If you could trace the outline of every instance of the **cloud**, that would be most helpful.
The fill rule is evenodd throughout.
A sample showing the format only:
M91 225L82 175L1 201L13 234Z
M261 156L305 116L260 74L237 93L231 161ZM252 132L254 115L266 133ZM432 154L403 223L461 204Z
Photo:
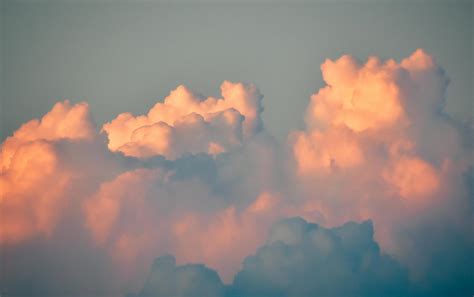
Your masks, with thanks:
M397 80L399 75L396 62L392 61L382 64L378 58L372 56L363 67L359 66L355 58L345 55L335 61L327 60L321 65L324 80L328 85L312 96L307 116L307 123L311 125L334 126L345 126L354 131L359 132L369 129L377 130L392 125L403 118L403 112L400 89L393 82Z
M169 159L175 159L187 153L199 153L203 152L215 155L226 151L241 144L243 139L251 136L262 129L262 121L260 115L263 109L261 104L262 96L254 85L250 85L226 81L221 84L222 99L210 97L203 99L193 93L183 85L179 86L164 99L163 103L159 102L152 107L147 115L135 116L129 113L123 113L109 123L104 124L103 129L108 135L109 142L108 146L113 151L120 151L126 155L145 158L156 155L162 155Z
M124 268L138 282L144 274L146 265L157 255L166 252L174 254L180 263L193 262L207 263L217 269L224 281L229 282L238 270L243 259L262 242L268 227L277 219L288 214L287 204L276 190L285 184L278 185L279 176L278 153L273 139L264 133L259 133L229 153L214 157L206 154L188 155L172 161L157 157L145 160L130 158L135 164L109 180L105 181L83 202L83 208L86 228L90 231L96 245L107 250ZM234 241L235 236L243 239L238 245ZM208 244L207 238L214 238L212 246Z
M439 112L443 106L447 78L431 57L422 50L418 50L400 63L390 60L383 62L376 57L370 57L364 65L360 65L355 59L349 56L344 56L334 61L326 60L321 67L324 80L328 84L312 96L306 114L306 131L293 133L293 152L300 175L323 170L349 169L371 162L374 157L371 149L377 149L387 155L386 159L393 160L400 156L412 155L415 159L413 171L417 171L420 167L427 168L431 166L422 156L423 145L417 142L419 134L426 134L431 127L431 121L436 120L447 132L450 128L450 124L439 118ZM406 159L400 158L401 166L407 165ZM449 143L450 148L456 145L456 139L450 139L455 143ZM437 174L432 166L431 175ZM446 156L437 155L438 160ZM452 130L450 134L457 135Z
M457 234L444 233L447 226L437 225L433 231L423 230L429 234L419 239L419 246L426 240L432 244L436 244L438 248L425 250L432 258L427 262L411 259L422 265L430 265L424 282L410 278L408 269L404 267L394 258L382 252L373 237L374 233L372 221L367 221L360 223L348 222L341 226L330 228L307 222L299 216L278 221L271 228L265 243L244 260L242 267L231 284L224 286L216 272L202 265L195 264L176 266L174 256L163 256L156 260L140 293L132 296L177 296L202 295L196 292L207 292L203 295L234 297L291 296L416 296L463 296L467 292L472 292L472 252L468 251L469 245L463 242L445 244L444 240L456 241ZM450 251L444 254L446 261L437 258L436 254L442 251ZM451 272L454 276L446 278Z
M177 264L170 265L169 281L184 285L167 287L180 295L195 289L195 282L207 280L213 289L228 283L223 291L215 289L216 294L246 294L297 295L309 291L327 295L351 291L361 295L408 290L407 278L420 295L464 295L472 293L472 250L474 246L472 182L472 128L462 126L443 112L448 78L434 59L422 50L399 62L371 57L364 64L349 56L322 63L323 76L327 84L313 95L307 109L305 129L291 132L286 145L282 145L264 130L261 120L262 96L254 85L224 82L221 88L222 98L202 98L180 86L142 117L124 113L102 127L103 134L95 130L86 103L59 102L42 119L28 122L2 143L0 150L0 192L2 267L9 275L0 275L3 293L11 295L75 295L84 293L116 295L139 290L148 273L149 264L159 255L175 254ZM202 266L187 266L182 263L203 263L217 272L212 273ZM160 263L156 280L150 279L150 291L162 276ZM271 227L278 220L297 216L304 218L284 221ZM303 283L303 273L318 281ZM215 281L214 273L218 273L223 280ZM47 274L42 271L45 266L52 267ZM372 280L376 280L380 287L374 287Z
M350 56L344 56L334 61L326 60L321 67L326 85L312 96L306 114L306 130L294 131L288 139L294 160L296 182L303 190L304 209L322 213L328 224L340 224L347 220L374 219L378 238L384 247L388 247L388 231L397 219L406 219L407 211L418 214L432 207L450 192L457 192L447 177L455 172L459 174L467 170L468 148L463 145L463 134L442 111L448 79L442 70L431 56L420 49L399 63L393 60L382 61L376 57L370 57L364 65ZM443 141L432 131L442 132ZM312 195L312 190L317 188L318 196ZM387 217L386 211L387 207L392 210Z
M67 100L65 101L56 103L53 107L51 111L44 115L40 120L34 119L22 125L12 136L7 138L2 144L1 151L0 168L3 170L8 170L11 162L17 149L23 144L39 140L53 141L63 139L75 140L90 139L94 136L94 130L89 115L89 108L87 103L81 103L73 105Z
M174 222L173 229L176 242L173 252L177 254L182 262L203 262L218 270L223 279L228 284L240 267L242 260L262 243L269 226L275 221L286 214L279 208L278 204L281 198L271 193L265 192L258 196L247 208L240 210L235 205L231 205L210 216L200 215L190 212ZM209 244L209 238L212 238L212 244Z
M237 274L234 281L235 296L341 296L345 295L358 296L406 296L411 289L406 271L391 257L381 254L378 245L373 239L373 230L371 222L357 223L348 223L338 228L326 229L315 224L311 224L299 218L295 218L282 221L273 226L266 244L258 250L256 254L247 258L244 262L242 271Z
M273 226L265 244L253 255L246 258L242 269L236 276L233 283L224 290L220 280L215 272L201 265L187 265L176 267L173 257L167 256L157 259L139 296L182 296L195 295L226 296L338 296L346 295L357 296L406 296L412 289L406 272L394 259L381 253L377 244L373 239L373 230L371 222L357 223L349 223L337 228L328 229L307 222L300 218L292 218L280 221Z
M281 197L268 192L264 192L251 200L247 207L242 208L243 204L223 201L223 196L218 195L211 188L217 184L207 185L194 178L181 180L178 172L159 169L136 169L122 174L113 180L102 184L97 192L84 202L84 211L87 228L90 230L97 245L107 248L127 270L132 270L136 274L143 274L144 263L152 259L156 253L173 252L181 262L203 262L218 269L226 281L230 280L238 269L242 260L261 243L269 225L278 218L285 215L285 211L278 205ZM235 241L236 237L242 240L238 245ZM211 246L208 241L209 237L214 240Z
M71 180L72 172L63 167L54 142L61 140L75 141L90 140L94 135L93 126L89 118L88 105L84 103L73 105L68 101L56 103L51 111L38 120L31 120L23 125L10 137L3 142L0 148L0 206L2 210L2 228L0 228L0 243L17 243L37 234L51 235L58 217L58 213L65 199L65 190Z
M428 196L436 192L440 186L440 178L437 173L435 168L432 165L417 158L402 157L393 162L393 168L389 168L382 173L385 181L392 185L400 196L407 199L413 199L420 197Z
M141 297L152 296L157 297L164 296L162 297L174 296L178 297L205 296L213 297L222 296L224 292L224 286L216 272L201 264L191 264L180 266L176 266L176 262L174 256L162 256L154 261L150 274L139 296Z
M467 272L469 254L467 250L473 246L473 233L464 228L473 224L473 212L469 205L469 194L465 186L454 180L462 180L472 161L471 153L472 146L465 143L473 132L468 132L443 112L448 78L442 69L430 55L420 49L400 62L392 60L382 61L376 57L370 57L364 64L349 56L344 56L334 61L326 60L321 67L326 86L320 89L312 97L306 113L306 128L302 131L294 131L289 138L289 146L293 156L296 191L304 210L321 214L318 221L330 226L338 225L350 220L360 221L370 219L374 221L375 235L383 250L391 254L403 265L409 268L411 278L419 284L423 283L432 296L442 291L446 294L459 294L452 284L456 282L461 290L470 291L455 271L463 271L472 279L472 272ZM434 247L429 244L434 238L447 240L435 244L441 249L455 252L446 254L448 264L457 263L457 270L450 265L436 268L438 262ZM457 230L459 238L452 244L449 233ZM430 276L436 270L436 281ZM433 229L430 233L423 228Z

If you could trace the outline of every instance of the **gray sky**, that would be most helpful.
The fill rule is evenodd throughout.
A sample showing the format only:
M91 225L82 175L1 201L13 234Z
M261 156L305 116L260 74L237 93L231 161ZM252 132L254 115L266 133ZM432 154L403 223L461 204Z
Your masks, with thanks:
M219 96L219 85L224 80L254 82L264 95L264 118L266 129L281 139L291 130L302 126L304 112L310 95L323 86L319 65L327 58L335 58L347 53L363 61L369 54L399 60L420 47L431 53L446 70L451 81L448 90L448 112L465 121L473 114L472 99L473 71L473 8L470 2L456 3L452 0L441 3L391 3L379 4L359 2L278 4L262 3L207 4L139 2L104 2L98 3L83 1L53 2L41 1L2 1L0 55L2 59L1 112L1 139L5 138L26 121L46 113L57 100L70 99L74 102L85 100L89 102L94 119L98 125L113 118L120 112L144 113L158 100L162 99L179 84L185 84L198 94Z

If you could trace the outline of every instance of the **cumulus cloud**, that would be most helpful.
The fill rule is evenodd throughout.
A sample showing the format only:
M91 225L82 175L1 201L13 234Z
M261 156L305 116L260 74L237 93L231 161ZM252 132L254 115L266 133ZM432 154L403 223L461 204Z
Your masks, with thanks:
M454 180L462 180L472 161L470 154L472 148L463 141L470 136L443 112L448 78L432 56L420 49L400 62L392 60L382 61L376 57L370 57L364 64L349 56L344 56L334 61L326 60L321 67L326 85L312 96L306 114L306 130L293 132L288 139L293 156L298 196L304 210L321 214L319 221L329 225L337 225L349 220L360 220L373 219L375 227L375 237L385 251L391 253L410 269L412 279L433 285L432 280L422 279L435 270L434 266L421 264L436 263L436 257L431 252L433 248L414 239L423 237L427 243L432 240L419 228L437 225L435 221L443 222L429 235L436 238L449 238L448 229L453 228L460 231L457 244L464 247L455 254L448 255L450 263L458 263L460 272L469 265L458 260L470 257L464 248L472 246L473 236L465 227L474 224L467 189ZM453 280L452 273L443 269L439 274L437 283L440 287L447 286ZM443 247L449 251L455 247L446 242Z
M179 86L166 97L162 103L160 102L151 108L147 115L135 116L129 113L122 113L109 123L104 124L103 129L108 135L109 142L108 146L113 151L119 151L128 156L143 157L162 155L169 159L175 159L187 153L199 153L203 152L216 155L241 144L243 139L252 136L262 128L262 121L260 115L263 109L261 104L262 96L254 85L224 81L221 86L222 99L210 97L204 99L194 94L183 85Z
M67 100L65 101L56 103L50 112L43 116L40 120L34 119L22 125L12 136L7 138L2 144L1 153L1 164L0 168L3 170L8 170L18 148L23 144L40 140L53 141L63 139L77 140L84 139L89 139L93 137L94 131L89 115L89 108L87 103L81 103L73 105Z
M150 274L139 296L144 297L148 296L161 297L177 296L175 297L207 296L212 297L223 296L224 290L224 286L216 272L201 264L191 264L180 266L176 266L176 259L172 256L162 256L154 261Z
M2 228L0 228L0 243L15 243L21 241L38 233L48 235L52 233L61 205L65 199L65 189L72 178L72 172L63 167L54 144L55 141L64 140L74 141L91 139L94 135L93 126L89 118L88 105L84 103L73 105L68 101L56 103L51 111L38 120L31 120L23 125L10 137L3 142L0 148L0 207L2 211Z
M373 230L371 222L357 223L348 223L340 227L329 229L307 222L300 218L292 218L277 222L272 228L265 245L259 248L255 255L245 258L242 269L236 276L233 283L224 290L221 282L216 273L201 265L188 265L176 267L173 257L168 256L157 259L139 296L189 296L193 295L220 296L341 296L345 295L358 296L407 296L412 290L406 271L392 258L381 253L377 244L373 239Z
M266 244L258 250L256 254L247 258L244 262L242 270L236 275L233 286L235 296L342 296L346 295L357 296L406 296L411 291L407 274L394 259L381 253L377 244L373 239L373 230L371 222L357 223L348 223L338 228L328 229L309 223L299 218L294 218L282 221L273 226Z
M102 184L96 193L83 204L87 228L90 230L97 245L107 248L127 270L134 270L135 274L143 275L146 262L151 260L158 253L173 252L180 262L202 262L217 268L226 281L230 281L240 266L241 261L262 242L268 227L274 220L285 215L285 210L278 205L282 197L266 191L251 200L247 207L237 202L226 202L212 187L220 184L206 184L196 179L181 179L179 171L168 171L161 169L138 169L123 173L112 181ZM241 242L236 245L235 238L240 238ZM212 245L208 243L212 237Z
M312 96L306 114L306 131L294 131L290 136L290 145L294 158L296 175L308 192L314 183L321 184L316 197L307 196L306 207L325 214L329 221L374 218L377 226L387 217L378 219L384 205L391 205L391 209L408 207L412 210L430 207L448 191L451 186L446 179L452 169L466 170L468 151L462 144L462 135L442 111L448 79L431 56L419 49L399 63L393 60L383 61L371 56L364 65L348 55L334 61L326 60L321 67L326 86ZM443 133L443 141L433 133L433 129ZM344 207L341 212L341 203L356 209L352 212ZM344 184L343 188L335 189L336 184Z
M349 56L325 61L321 68L326 85L312 96L306 113L304 130L291 132L287 145L282 145L264 130L261 119L262 96L254 85L224 82L221 87L222 98L200 98L181 85L145 115L122 114L102 127L102 134L95 130L85 103L60 102L41 119L28 122L2 143L0 150L0 202L1 214L0 243L4 259L0 279L6 295L30 295L41 291L45 295L75 295L84 293L118 295L139 290L148 273L149 264L159 255L174 254L177 259L163 258L157 262L142 293L146 295L157 290L164 294L184 295L196 290L219 295L238 294L302 295L306 292L330 295L352 292L359 295L408 293L408 279L420 294L462 295L473 291L472 252L474 246L472 182L472 129L461 126L443 112L448 78L433 58L421 49L399 62L371 57L364 64ZM197 265L187 266L183 263L203 263L216 271ZM296 216L304 218L287 220L270 227L279 220ZM51 273L41 273L49 261ZM363 222L370 219L374 223L357 223L343 224L349 221ZM29 288L18 285L29 282Z
M85 200L83 207L85 222L85 227L89 230L96 245L106 249L109 253L122 268L123 273L131 276L131 280L136 282L145 275L148 264L157 252L161 254L176 249L177 234L174 233L174 226L185 213L191 212L202 216L213 214L219 207L219 200L210 193L208 186L198 180L189 179L177 180L173 172L158 168L148 169L139 168L122 173L112 180L102 184L95 194ZM184 244L190 244L189 240Z
M210 216L197 215L192 213L183 216L174 223L173 229L176 240L174 251L182 262L203 262L218 270L224 281L229 283L241 265L242 260L257 247L261 244L271 224L277 219L286 215L278 205L281 198L265 191L256 198L254 202L244 209L240 210L235 205L231 205ZM209 244L209 239L212 239L212 244Z
M431 57L422 50L418 50L400 63L390 60L383 62L376 57L370 57L364 65L359 64L355 59L349 56L344 56L334 61L326 60L321 67L324 80L328 84L312 96L307 110L306 119L307 130L293 134L294 142L293 151L300 175L319 171L352 168L371 162L374 157L371 148L377 147L392 161L398 158L407 171L414 171L413 176L421 168L430 168L429 161L421 157L417 134L425 134L433 117L439 117L438 111L442 108L447 79ZM387 181L401 188L400 181L395 178ZM399 157L407 156L417 159L409 162ZM438 155L437 161L442 161L443 156ZM415 164L411 170L407 163ZM449 129L449 125L444 123L445 129ZM434 169L430 175L438 174ZM409 172L406 179L410 180L411 175ZM449 142L449 146L457 145Z

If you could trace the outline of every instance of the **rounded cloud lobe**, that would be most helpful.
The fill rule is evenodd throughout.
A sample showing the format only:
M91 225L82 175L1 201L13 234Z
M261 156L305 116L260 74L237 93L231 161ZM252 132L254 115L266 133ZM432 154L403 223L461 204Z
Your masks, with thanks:
M210 97L204 100L182 85L173 90L164 100L151 108L147 115L135 116L129 113L123 113L109 123L104 124L103 129L108 135L109 142L108 146L113 151L119 151L128 156L141 157L148 157L156 155L162 155L171 160L178 158L187 153L206 153L217 155L241 144L244 138L251 136L262 129L262 122L260 115L263 109L261 104L262 96L254 85L225 81L221 86L222 99Z
M242 270L235 277L233 287L235 296L342 296L346 295L357 296L397 296L408 295L411 290L407 274L396 261L386 255L381 254L378 246L374 240L371 222L357 223L348 223L340 227L328 229L307 222L300 218L294 218L281 221L273 226L265 246L259 248L256 254L247 258L244 262Z
M459 128L443 111L448 80L444 72L432 57L422 50L418 50L399 63L393 60L382 61L376 57L371 57L363 64L348 55L334 61L326 60L321 67L323 77L327 85L312 96L306 114L306 130L291 133L289 143L294 159L294 169L301 201L305 210L321 214L320 222L330 225L338 225L350 220L361 220L372 219L375 227L375 237L384 250L392 254L404 265L410 268L410 277L421 283L425 281L425 290L432 290L430 294L458 294L450 279L454 279L454 274L458 275L458 287L466 288L467 281L460 274L468 275L472 280L473 272L468 267L473 265L472 254L463 249L446 255L450 264L444 267L435 282L431 272L438 269L435 253L429 245L435 239L446 238L443 243L438 242L440 250L454 250L456 245L467 247L473 245L473 233L468 226L473 224L473 210L467 189L453 180L465 180L464 176L472 162L471 146L464 143L471 133ZM448 239L452 228L459 230L457 244ZM456 263L458 268L447 267Z
M443 71L428 54L419 49L399 63L392 60L383 61L371 56L364 65L349 56L344 56L335 61L326 60L321 67L326 85L311 97L306 116L306 130L293 132L290 136L290 146L294 159L295 174L299 177L299 185L306 190L306 207L324 214L328 222L340 223L348 219L374 219L376 225L390 225L394 223L382 208L391 207L395 216L401 215L394 209L408 208L408 211L418 212L439 203L458 190L447 182L449 176L467 170L469 148L462 147L462 136L442 110L447 79ZM317 197L310 197L315 183L320 185ZM337 188L337 184L344 184L344 188ZM348 205L341 212L341 204ZM442 141L438 132L443 132Z
M340 227L329 229L307 222L299 217L280 221L273 226L265 245L259 248L255 255L247 257L243 264L242 270L238 272L232 284L225 287L215 272L202 265L192 265L176 266L174 257L164 256L155 260L147 280L138 297L148 296L240 296L342 296L346 295L357 296L407 296L413 292L406 272L393 258L380 253L379 247L373 239L373 231L371 222L357 223L348 223Z
M10 137L3 142L0 148L0 204L2 212L2 228L0 228L0 243L15 243L21 241L38 233L42 233L47 235L52 233L62 204L65 199L65 190L71 179L73 173L62 167L54 141L67 140L73 141L93 139L95 133L88 114L88 105L84 103L73 105L68 101L56 103L50 112L43 116L41 120L31 120L23 125Z
M150 274L139 296L153 296L157 297L162 296L207 296L212 297L223 296L224 292L224 287L217 273L201 264L195 264L180 266L176 266L176 259L172 256L162 256L154 261Z
M372 57L362 64L350 56L325 61L321 68L326 85L312 96L306 112L306 129L290 133L287 145L281 145L262 128L262 94L251 84L224 82L221 87L222 98L200 98L181 85L145 115L120 114L98 132L90 118L87 103L58 102L42 119L29 121L2 143L0 150L0 204L1 212L0 244L3 250L2 290L11 295L47 295L91 293L121 295L133 291L144 296L157 295L190 296L194 292L212 296L292 296L311 295L334 296L351 293L356 296L392 295L461 295L472 292L474 235L472 230L474 207L472 195L472 146L466 139L473 135L469 127L462 127L442 112L448 79L434 59L421 49L400 62ZM35 279L49 260L53 264L51 272ZM31 286L22 288L18 284L27 279L24 271L31 271ZM156 261L150 273L147 268L157 256L171 254ZM76 253L78 257L57 254L64 249ZM87 275L82 281L77 277L81 273Z

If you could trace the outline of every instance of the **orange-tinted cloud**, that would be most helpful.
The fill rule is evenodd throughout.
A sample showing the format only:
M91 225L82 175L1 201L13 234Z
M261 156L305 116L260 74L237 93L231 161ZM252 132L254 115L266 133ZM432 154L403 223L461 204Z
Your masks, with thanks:
M2 143L1 147L0 162L0 169L6 170L10 167L10 162L19 146L25 143L40 140L46 140L53 141L63 139L75 140L90 139L94 136L95 132L89 116L89 109L88 104L83 102L78 104L73 105L67 100L65 101L56 103L51 110L40 119L34 119L24 124Z
M71 173L62 166L54 142L63 139L74 140L91 139L94 134L93 127L89 119L88 105L84 103L73 105L68 101L56 103L51 111L38 120L33 120L23 125L10 137L3 142L0 148L0 207L2 214L0 233L0 242L16 243L38 234L50 235L54 229L62 203L66 199L64 190L71 178Z
M399 195L404 198L409 199L428 196L434 193L439 189L441 181L436 169L428 163L418 158L402 157L400 160L395 160L393 165L383 173L384 179L395 187Z
M323 78L328 85L312 96L307 116L307 125L337 126L343 125L356 132L360 132L369 129L377 130L392 125L403 117L403 111L400 88L397 84L399 66L393 61L381 62L377 57L371 57L364 66L359 65L355 59L349 56L344 56L335 61L327 60L321 66Z
M234 204L209 210L209 205L214 199L206 186L190 181L172 181L172 176L160 170L139 169L133 171L125 172L112 181L102 184L98 192L84 203L86 226L91 232L97 244L106 248L123 264L126 270L144 269L139 264L145 259L149 261L158 254L173 252L180 262L203 262L217 269L226 281L230 281L235 272L239 269L241 261L262 242L268 227L278 218L282 216L284 211L279 205L277 196L264 192L243 210L238 210ZM200 203L205 209L199 210L194 203ZM183 201L193 199L197 201ZM212 245L208 242L212 238ZM239 238L239 244L235 243Z
M162 155L169 159L175 159L186 153L203 153L217 154L241 144L242 138L246 138L254 134L261 129L262 124L260 114L262 110L261 103L262 96L254 85L249 85L225 81L221 86L222 98L218 99L211 97L203 99L193 93L184 86L179 86L164 99L163 103L159 102L152 107L147 115L135 116L129 113L123 113L109 123L104 124L103 129L107 134L109 141L109 149L113 151L119 151L128 156L145 157L156 155Z
M390 184L396 184L400 195L408 199L429 191L422 188L431 188L431 194L437 189L436 167L417 157L418 144L413 131L427 126L429 119L415 113L414 106L430 104L429 99L438 100L438 96L426 98L419 93L418 89L430 89L439 90L439 85L427 83L426 77L435 76L442 76L432 58L422 50L418 50L399 64L393 60L382 62L376 57L370 57L363 66L350 56L344 56L334 61L326 60L321 67L324 80L328 84L311 97L306 116L307 131L295 132L291 137L293 154L299 174L310 175L323 171L330 173L327 169L357 169L372 173L375 182L385 171L385 180ZM418 188L409 185L413 179L417 179ZM413 156L412 162L408 162L406 156ZM438 79L443 87L443 79Z
M42 119L28 122L2 143L0 151L0 205L2 212L0 244L21 244L32 238L48 241L60 226L74 226L85 242L81 248L104 253L118 275L120 287L137 288L153 258L166 253L174 253L179 263L202 262L218 271L227 283L239 269L243 259L261 245L270 225L281 217L297 216L329 226L339 225L351 220L373 220L376 238L384 249L403 259L407 251L399 242L400 228L419 218L448 218L460 225L465 225L466 194L460 188L471 157L462 149L457 129L438 113L443 102L447 79L432 57L420 49L399 63L392 60L384 62L373 56L363 65L348 55L334 61L327 60L321 67L327 85L312 96L306 114L306 129L290 133L289 152L266 133L257 133L261 128L262 96L253 85L224 82L221 88L222 98L200 98L181 85L162 102L156 104L146 115L136 116L125 112L103 126L108 142L97 137L88 115L88 106L84 103L73 105L67 101L58 103ZM156 155L165 155L166 159L141 160ZM74 200L73 206L64 211L70 200ZM224 152L228 155L212 158Z
M295 158L297 162L297 167L300 174L312 173L322 171L327 172L337 168L345 169L359 165L364 161L363 151L358 142L357 136L351 131L345 128L339 129L330 129L323 133L317 130L309 133L298 132L293 135L294 139L295 137L293 150Z
M284 215L284 209L278 205L280 197L264 191L246 208L239 211L233 204L211 216L200 215L189 213L178 219L173 225L173 230L176 242L174 252L181 263L194 262L203 262L216 269L225 282L229 282L241 266L243 259L258 247L263 241L267 233L269 226Z
M348 220L374 219L375 235L384 248L395 251L394 234L401 223L429 211L438 204L440 195L446 195L446 189L450 187L444 162L465 168L465 153L461 147L458 133L440 112L444 102L447 78L431 56L422 50L417 50L399 63L393 60L382 61L376 57L370 57L363 65L350 56L344 56L334 61L326 60L321 67L323 77L327 85L312 95L306 114L306 130L293 132L290 137L290 147L293 154L297 183L302 190L302 208L309 212L321 213L321 222L331 225L341 224Z
M153 211L150 207L151 204L147 204L146 197L154 182L160 181L161 173L159 170L150 170L140 169L135 171L125 172L112 181L103 183L97 193L90 199L84 203L85 217L85 221L87 226L91 231L94 238L99 244L104 244L113 239L115 229L120 222L120 217L125 212L129 213L134 219L136 228L146 227L148 216L153 215ZM153 233L148 235L152 237Z

